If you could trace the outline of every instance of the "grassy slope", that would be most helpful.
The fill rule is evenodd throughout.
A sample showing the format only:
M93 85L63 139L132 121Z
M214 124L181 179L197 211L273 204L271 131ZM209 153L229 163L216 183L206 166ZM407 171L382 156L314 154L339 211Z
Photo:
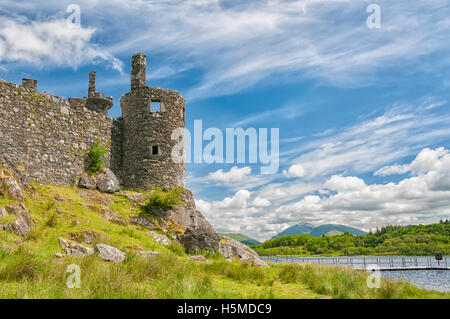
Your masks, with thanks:
M26 203L36 224L25 240L8 232L0 232L0 242L13 246L16 250L10 251L0 248L0 298L422 298L450 298L449 294L425 291L402 282L383 281L381 289L370 289L365 285L368 274L347 269L305 265L272 265L268 268L258 268L235 261L230 263L219 255L207 256L214 261L210 265L187 261L185 252L178 245L164 246L155 242L145 229L135 225L119 225L109 222L100 215L102 211L110 210L120 217L127 218L140 213L125 197L92 192L89 196L80 196L80 191L72 187L34 186L28 190ZM127 258L123 264L106 263L95 256L79 258L69 257L59 260L54 257L55 252L61 252L56 238L87 230L98 232L98 242L109 244L127 252ZM66 267L74 262L81 267L81 289L68 289L66 285ZM138 257L133 253L133 247L141 246L145 250L161 251L161 256L148 258ZM11 202L0 198L0 205Z

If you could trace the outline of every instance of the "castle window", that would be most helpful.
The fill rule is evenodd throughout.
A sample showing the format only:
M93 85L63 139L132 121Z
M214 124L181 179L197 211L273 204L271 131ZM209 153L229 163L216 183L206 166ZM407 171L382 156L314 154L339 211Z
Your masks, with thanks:
M158 155L159 153L159 146L155 145L156 146L152 146L152 155Z
M157 100L153 100L150 102L150 106L151 112L160 112L161 110L161 101Z

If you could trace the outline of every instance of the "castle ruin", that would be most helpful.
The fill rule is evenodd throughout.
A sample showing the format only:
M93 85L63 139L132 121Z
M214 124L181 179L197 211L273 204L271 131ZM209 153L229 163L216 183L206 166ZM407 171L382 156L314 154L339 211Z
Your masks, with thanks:
M95 82L96 72L89 73L88 96L83 98L70 98L66 101L50 94L37 91L37 81L32 79L23 79L22 84L18 85L0 80L0 165L10 168L25 185L32 181L61 185L74 183L86 170L86 156L90 147L97 141L108 149L104 164L114 172L124 188L147 189L151 184L165 188L185 185L185 164L172 161L171 154L173 146L180 141L170 139L174 129L185 127L185 101L179 92L146 86L146 56L141 53L132 56L131 86L130 91L121 97L122 118L113 119L106 116L113 103L112 97L107 97L96 91Z

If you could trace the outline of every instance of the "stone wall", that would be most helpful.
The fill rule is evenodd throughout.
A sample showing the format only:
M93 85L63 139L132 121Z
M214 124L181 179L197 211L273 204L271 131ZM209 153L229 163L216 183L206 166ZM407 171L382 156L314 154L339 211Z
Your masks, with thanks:
M11 168L22 183L28 184L32 179L36 181L60 185L73 183L85 169L86 154L90 146L97 140L110 149L113 120L103 114L83 108L84 99L71 99L72 103L58 100L58 98L50 94L36 91L34 82L26 81L24 85L18 85L0 80L0 164ZM110 154L108 153L105 159L106 165L110 166Z

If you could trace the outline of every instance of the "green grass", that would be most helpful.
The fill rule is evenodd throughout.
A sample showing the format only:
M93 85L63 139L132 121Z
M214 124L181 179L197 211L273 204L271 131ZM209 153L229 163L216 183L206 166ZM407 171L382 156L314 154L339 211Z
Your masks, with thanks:
M107 221L102 215L102 211L109 211L126 220L143 213L123 196L102 194L95 191L82 191L72 187L64 187L33 185L27 190L26 203L36 224L24 239L5 231L0 231L0 242L15 247L12 251L0 248L0 298L430 298L449 298L450 294L426 291L402 282L383 281L380 289L368 289L366 283L368 273L330 266L281 264L263 268L235 261L229 262L221 255L202 252L213 264L204 264L187 260L188 255L179 244L164 246L154 241L147 229L134 225L120 225ZM57 238L62 237L77 236L85 231L96 232L95 244L101 242L117 247L128 254L122 265L104 262L94 255L80 258L68 257L57 259L54 254L61 251ZM70 264L77 264L81 270L81 288L70 289L65 285L69 274L65 271ZM140 257L135 254L135 249L160 251L160 255L155 257Z

